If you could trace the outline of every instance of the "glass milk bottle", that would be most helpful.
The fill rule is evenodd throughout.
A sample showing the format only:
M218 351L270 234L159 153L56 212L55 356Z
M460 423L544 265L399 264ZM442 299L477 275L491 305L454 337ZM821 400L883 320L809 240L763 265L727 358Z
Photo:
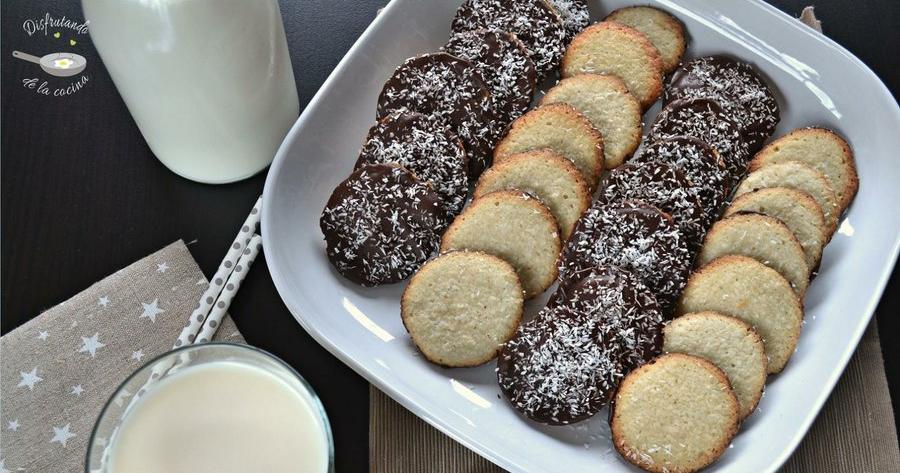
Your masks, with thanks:
M271 162L278 147L299 113L298 97L277 0L81 0L92 39L121 96L153 153L172 171L191 180L207 183L225 183L247 178L262 170Z

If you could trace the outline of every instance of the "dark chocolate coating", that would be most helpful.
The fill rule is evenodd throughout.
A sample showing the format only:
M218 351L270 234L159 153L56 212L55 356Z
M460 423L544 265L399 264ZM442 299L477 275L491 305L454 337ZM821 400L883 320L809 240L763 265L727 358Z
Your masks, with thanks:
M729 119L719 103L710 99L698 98L692 99L676 100L666 105L660 113L651 128L647 140L649 142L680 136L687 136L705 142L714 148L722 158L729 173L732 187L744 177L750 157L750 151L738 125Z
M573 38L590 24L590 15L587 0L548 0L548 2L556 11L559 15L562 21L566 31L566 44L568 44Z
M468 192L468 177L467 158L461 141L448 128L433 121L423 114L412 112L397 111L390 114L375 124L370 130L360 152L355 168L373 164L397 163L413 173L422 181L427 183L441 196L446 207L452 215L458 214L464 206Z
M774 131L780 119L780 112L776 97L766 82L751 64L726 56L719 55L698 58L683 64L674 72L666 88L665 97L666 102L689 98L709 98L718 101L723 107L727 115L741 127L752 154L759 150L765 141Z
M608 204L631 200L642 201L656 207L672 216L682 231L692 249L698 247L706 230L705 220L706 214L696 195L691 184L680 171L666 164L658 162L649 163L628 163L612 170L604 179L598 200Z
M685 238L671 216L648 204L637 201L627 201L616 205L594 204L580 219L561 254L559 264L560 274L559 278L563 285L579 271L601 265L618 266L630 271L641 280L655 295L664 313L668 315L680 295L692 268L693 258Z
M663 315L655 297L643 283L629 271L615 266L598 266L577 272L561 284L548 303L548 307L562 306L585 316L597 318L600 322L603 335L615 346L620 360L626 372L645 363L660 353L663 340Z
M595 414L608 403L624 373L614 346L604 334L598 319L580 314L563 307L543 309L537 317L519 327L513 338L505 344L498 358L498 382L504 395L517 410L532 420L553 425L564 425L584 420Z
M553 8L543 0L466 0L459 8L451 24L451 29L454 33L482 29L505 31L515 34L528 50L531 58L534 62L539 80L547 77L558 68L565 49L566 30L560 17Z
M639 163L661 162L669 165L681 171L690 182L693 190L704 209L704 222L705 228L709 228L718 218L730 191L729 174L717 152L706 143L689 137L678 136L656 141L643 148L640 153L632 158L630 162Z
M494 120L491 93L478 72L469 62L446 53L431 53L408 59L398 68L384 86L378 100L377 115L379 119L397 110L407 110L421 113L451 128L464 143L469 160L470 179L475 179L490 163L490 156L495 134L492 128Z
M474 30L454 34L443 48L446 52L469 61L479 72L491 91L495 115L499 123L493 127L499 140L507 125L527 111L531 103L536 86L536 69L525 47L514 35L502 31Z
M407 278L423 264L425 260L438 251L440 236L448 224L449 217L440 196L410 172L396 164L375 164L359 168L335 188L324 209L320 221L320 228L325 238L327 256L335 268L348 279L365 286L373 286L394 283Z

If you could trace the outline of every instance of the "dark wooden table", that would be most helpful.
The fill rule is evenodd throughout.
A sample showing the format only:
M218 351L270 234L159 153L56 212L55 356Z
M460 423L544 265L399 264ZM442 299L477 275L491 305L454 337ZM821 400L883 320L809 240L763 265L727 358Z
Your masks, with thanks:
M53 38L28 37L21 26L26 19L42 18L45 13L82 20L79 0L4 0L0 6L2 114L2 169L2 330L4 334L52 305L65 300L101 278L179 238L191 243L190 250L207 275L213 273L255 197L262 192L265 174L234 184L214 187L191 182L175 176L153 157L86 36L80 37L78 51L88 58L90 82L79 92L66 97L42 96L23 86L22 79L39 76L32 65L11 57L14 48L34 53L53 50ZM311 382L323 400L334 428L338 471L367 472L368 383L315 343L296 323L279 298L262 259L253 268L230 311L249 342L286 359ZM301 103L305 105L386 0L281 0L281 5ZM895 95L900 88L900 64L897 59L900 4L894 0L774 0L775 5L796 16L805 4L814 3L828 35L856 54L882 78ZM895 271L877 312L895 414L900 412L900 345L893 343L900 330L900 279Z

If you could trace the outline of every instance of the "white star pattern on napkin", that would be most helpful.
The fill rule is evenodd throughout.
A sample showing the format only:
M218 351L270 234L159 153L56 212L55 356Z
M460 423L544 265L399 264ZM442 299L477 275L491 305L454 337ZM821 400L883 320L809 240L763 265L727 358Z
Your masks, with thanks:
M79 353L83 353L86 352L90 354L91 358L94 358L98 349L103 347L106 345L99 341L99 333L95 333L92 337L81 337L83 342L83 346L79 349Z
M66 424L64 427L60 428L54 426L52 428L54 436L51 438L50 443L58 442L64 447L66 447L67 440L77 435L74 433L70 432L70 424Z
M169 267L166 262L164 262L160 264L157 264L157 272L164 273L169 269Z
M33 390L36 384L44 379L37 375L37 368L35 367L29 372L20 372L21 380L17 386L18 387L28 386L29 390Z
M155 323L157 315L166 311L158 307L158 299L154 299L152 303L140 303L143 307L143 312L139 318L150 318L151 322Z
M0 422L0 462L0 473L23 473L84 471L84 456L96 416L119 382L144 362L169 349L195 307L207 283L183 244L179 243L144 259L113 277L105 279L63 304L58 304L44 314L4 337L2 375L3 386ZM130 387L112 398L111 407L120 411L135 397L137 389ZM103 446L107 433L92 439L95 445ZM230 327L222 333L237 333ZM242 338L237 334L232 336L236 341Z

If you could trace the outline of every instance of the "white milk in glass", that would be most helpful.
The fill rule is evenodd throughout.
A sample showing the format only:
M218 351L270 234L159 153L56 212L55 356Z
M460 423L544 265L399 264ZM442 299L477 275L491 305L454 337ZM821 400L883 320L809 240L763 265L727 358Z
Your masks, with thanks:
M271 162L278 147L298 115L298 98L277 0L82 0L91 37L120 94L152 151L169 169L189 179L209 183L225 183L248 177L260 171Z
M217 361L186 368L165 378L148 391L126 415L121 426L112 439L107 473L245 473L249 472L284 473L325 473L328 469L328 440L319 416L308 396L270 372L245 364L226 361Z

